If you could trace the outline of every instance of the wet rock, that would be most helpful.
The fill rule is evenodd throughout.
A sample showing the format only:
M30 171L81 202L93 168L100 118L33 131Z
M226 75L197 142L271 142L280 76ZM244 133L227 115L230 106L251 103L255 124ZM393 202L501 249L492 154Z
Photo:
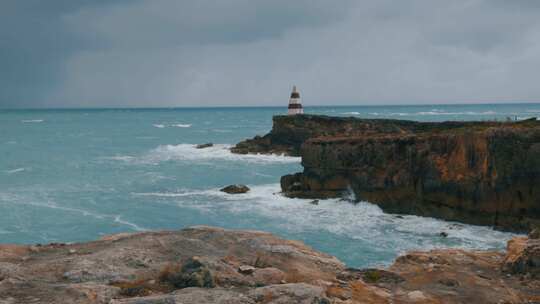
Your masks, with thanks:
M448 233L443 231L444 232L440 232L439 235L439 236L444 238L448 237Z
M211 143L207 143L203 144L199 144L195 147L198 149L202 149L211 147L215 144Z
M310 204L314 205L318 205L319 204L319 200L313 200L309 202Z
M221 189L220 190L220 191L225 192L229 194L240 194L248 192L251 189L245 185L237 184L235 185L230 185Z

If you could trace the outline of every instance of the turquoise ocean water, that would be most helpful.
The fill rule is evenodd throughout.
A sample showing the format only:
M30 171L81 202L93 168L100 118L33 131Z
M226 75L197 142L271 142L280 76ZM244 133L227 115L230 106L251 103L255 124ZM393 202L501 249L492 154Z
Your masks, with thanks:
M0 110L0 243L39 243L88 241L113 233L165 229L177 229L193 225L212 225L230 228L267 230L285 238L301 240L315 248L336 256L351 266L361 267L388 264L399 254L411 249L428 249L436 247L454 247L484 249L503 249L511 234L494 231L490 228L466 225L413 216L398 217L382 213L379 208L368 203L351 204L335 200L323 200L315 207L306 200L285 198L278 194L280 175L301 171L300 159L282 156L236 155L227 151L231 145L243 139L267 133L271 128L273 115L285 113L286 108L266 108L130 109L24 110ZM307 107L307 113L374 118L390 118L428 121L459 120L522 119L540 115L540 104L520 104L516 105ZM234 196L219 192L218 188L233 183L245 183L253 189L250 193ZM217 146L202 150L195 149L194 144L212 142ZM448 238L438 237L441 230L450 233Z

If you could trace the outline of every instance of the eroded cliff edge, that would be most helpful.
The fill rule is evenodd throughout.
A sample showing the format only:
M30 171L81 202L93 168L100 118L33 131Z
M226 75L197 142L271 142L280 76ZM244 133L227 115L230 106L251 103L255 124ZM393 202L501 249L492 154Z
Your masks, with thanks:
M354 193L356 200L364 200L377 204L386 212L422 215L469 223L493 226L503 230L526 231L540 223L540 122L533 120L514 122L424 122L346 118L310 115L276 116L270 134L240 143L232 151L242 153L272 153L281 152L302 157L303 172L282 177L281 182L283 192L290 197L325 198L342 196L350 192Z
M316 251L300 242L285 240L264 232L229 230L211 227L193 227L184 230L113 235L94 242L76 244L18 245L0 245L0 303L68 303L155 304L159 303L208 304L302 303L306 304L355 303L532 303L540 300L540 240L537 232L528 237L517 237L509 242L507 253L492 251L468 251L453 249L411 252L399 257L389 269L348 269L336 258Z

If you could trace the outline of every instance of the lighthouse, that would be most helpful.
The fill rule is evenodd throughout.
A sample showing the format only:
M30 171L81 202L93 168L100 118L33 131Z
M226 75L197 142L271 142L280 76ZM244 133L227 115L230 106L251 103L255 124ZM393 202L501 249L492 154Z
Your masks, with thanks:
M293 89L290 98L288 108L288 115L292 115L303 114L303 110L301 102L300 94L297 90L296 86L293 86Z

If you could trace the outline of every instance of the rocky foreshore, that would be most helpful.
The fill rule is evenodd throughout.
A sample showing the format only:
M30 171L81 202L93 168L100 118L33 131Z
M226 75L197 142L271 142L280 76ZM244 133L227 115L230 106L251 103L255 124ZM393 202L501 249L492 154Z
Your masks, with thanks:
M301 303L310 304L343 303L532 303L540 301L540 240L537 233L531 234L531 238L519 237L509 242L508 252L484 251L467 251L454 249L436 250L425 252L411 252L399 257L389 269L349 269L336 258L316 251L300 242L281 239L265 232L228 230L202 226L174 231L111 235L97 241L77 244L17 245L0 245L0 303L89 303L134 304L175 303L180 304L231 303Z
M540 223L540 192L537 186L540 182L540 122L535 120L511 122L421 122L380 119L363 119L309 115L275 116L272 130L269 134L239 143L232 151L238 153L283 153L302 156L303 172L284 176L281 181L282 191L289 197L321 198L338 197L353 193L356 199L378 204L386 212L422 215L476 224L493 226L504 230L527 231Z

